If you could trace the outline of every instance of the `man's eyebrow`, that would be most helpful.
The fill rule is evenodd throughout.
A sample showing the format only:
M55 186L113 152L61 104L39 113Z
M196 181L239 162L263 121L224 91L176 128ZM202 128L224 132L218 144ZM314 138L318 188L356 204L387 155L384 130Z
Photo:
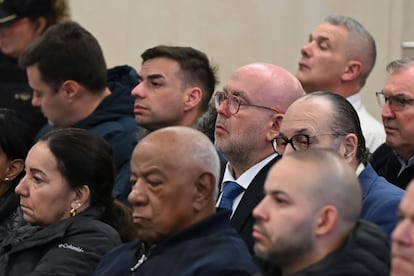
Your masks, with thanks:
M294 131L294 135L303 134L309 134L309 128L301 128L299 129L298 129Z
M285 192L277 189L269 189L271 190L267 190L266 193L270 195L283 195L287 196L289 195Z
M278 189L268 189L270 190L265 190L265 194L268 195L272 197L282 196L290 201L294 202L293 201L292 197L286 192Z
M241 98L245 100L249 100L249 96L248 98L246 93L247 92L245 92L241 90L229 90L228 88L224 87L223 90L226 94L230 94Z
M151 80L165 78L164 75L160 74L156 73L158 74L151 74L146 77Z

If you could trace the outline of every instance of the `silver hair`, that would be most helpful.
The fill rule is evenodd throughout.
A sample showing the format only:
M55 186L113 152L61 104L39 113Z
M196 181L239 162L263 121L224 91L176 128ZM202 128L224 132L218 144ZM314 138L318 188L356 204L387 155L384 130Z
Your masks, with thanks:
M343 26L349 31L349 35L347 43L349 44L346 48L346 52L347 58L355 58L359 60L363 63L362 69L360 77L360 83L362 88L365 84L366 80L367 79L375 64L376 58L376 44L374 39L370 33L363 27L361 23L354 19L350 17L339 15L328 15L324 20L324 21L337 26ZM352 43L356 46L358 47L353 47Z
M387 72L392 73L399 70L404 69L406 69L412 66L414 67L414 56L410 56L412 57L407 57L400 59L395 60L390 62L387 66L386 68Z

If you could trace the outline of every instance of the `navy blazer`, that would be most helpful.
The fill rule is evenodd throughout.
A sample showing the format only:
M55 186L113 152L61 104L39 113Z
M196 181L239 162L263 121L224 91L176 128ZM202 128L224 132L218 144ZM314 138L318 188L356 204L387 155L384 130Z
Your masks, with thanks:
M396 213L400 202L404 194L404 190L390 183L384 178L378 175L370 164L368 163L359 176L359 180L361 184L363 199L361 218L369 221L381 227L386 233L389 239L392 232L396 225L397 221Z
M264 184L267 174L269 170L281 157L281 155L278 155L262 168L254 178L243 195L240 202L237 207L230 221L233 226L245 242L250 252L253 254L253 249L254 241L252 235L253 227L255 220L252 214L253 210L264 197Z

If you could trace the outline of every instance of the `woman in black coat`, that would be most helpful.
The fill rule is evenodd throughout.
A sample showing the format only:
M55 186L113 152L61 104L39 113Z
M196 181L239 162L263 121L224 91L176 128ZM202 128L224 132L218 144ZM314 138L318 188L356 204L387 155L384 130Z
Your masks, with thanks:
M135 238L135 232L131 219L129 209L112 198L112 189L115 177L115 168L112 156L111 146L102 138L86 130L71 128L65 128L48 133L43 137L30 149L25 162L26 174L17 186L15 190L20 197L20 207L22 211L24 220L33 226L19 229L4 240L0 252L0 274L7 275L90 275L104 253L122 242Z

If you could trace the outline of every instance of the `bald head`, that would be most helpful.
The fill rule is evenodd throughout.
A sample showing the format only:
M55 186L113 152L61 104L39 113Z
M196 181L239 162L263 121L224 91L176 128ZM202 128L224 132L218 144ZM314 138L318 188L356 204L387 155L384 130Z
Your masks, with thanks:
M255 240L255 253L260 257L273 263L281 270L283 275L290 275L318 261L339 248L343 243L358 219L361 211L362 199L361 191L355 173L336 152L326 149L311 149L306 151L298 151L285 155L270 169L265 182L265 196L252 212L256 220L253 230L253 236Z
M135 148L134 153L140 151L142 147L151 148L154 155L162 156L164 161L188 171L196 173L196 174L207 173L211 174L214 178L216 183L218 182L220 171L220 165L217 152L214 146L206 135L190 127L176 126L166 127L152 132L143 138ZM214 191L213 197L215 200L217 191Z
M314 202L316 209L328 204L336 206L338 210L339 216L345 222L353 225L355 221L359 218L362 206L362 192L357 178L353 170L335 151L327 149L311 149L304 151L298 151L285 155L280 162L285 162L291 159L294 163L298 163L296 167L307 166L311 168L314 173L309 177L313 179L312 183L308 183L310 188L309 198Z
M214 214L217 189L217 182L219 175L219 161L217 153L213 145L205 135L198 131L189 127L176 126L163 128L152 132L140 141L133 151L131 162L131 179L132 189L128 197L132 207L132 217L140 239L150 242L158 242L167 238L172 234L182 230Z
M217 115L215 137L216 148L222 153L233 169L233 177L237 178L245 171L255 164L275 153L274 152L271 142L278 134L283 115L289 105L298 98L305 94L298 80L290 73L284 69L272 64L264 63L253 63L241 67L235 70L223 88L225 97L233 96L241 103L237 107L233 100L230 109L227 101L216 102Z
M298 98L305 94L304 93L303 89L296 77L286 70L273 64L265 63L253 63L241 67L234 71L230 79L231 80L243 82L245 90L254 91L262 98L261 101L265 104L275 106L282 111L285 112L289 105Z

